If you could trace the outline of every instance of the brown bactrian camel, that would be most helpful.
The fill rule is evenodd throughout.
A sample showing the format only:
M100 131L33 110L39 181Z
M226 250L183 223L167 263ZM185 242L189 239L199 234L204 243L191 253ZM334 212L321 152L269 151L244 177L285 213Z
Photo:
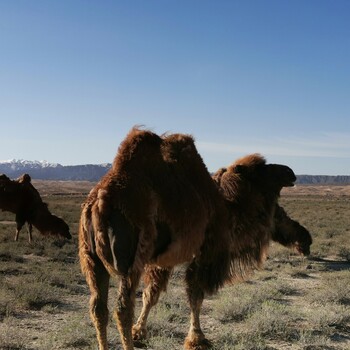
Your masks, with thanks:
M120 283L115 315L124 350L134 350L133 339L142 338L142 320L133 327L135 294L141 275L145 272L147 286L144 292L144 302L152 304L153 300L147 300L147 296L158 295L149 291L160 281L159 291L165 288L167 279L173 267L178 264L187 263L186 286L191 312L190 329L185 341L185 349L206 350L210 345L200 328L199 315L204 295L214 293L227 282L233 282L245 277L253 270L261 266L266 256L268 246L272 236L277 202L282 186L292 186L296 178L292 170L284 165L266 164L265 159L257 154L248 156L232 164L221 176L220 185L212 179L197 150L192 136L179 134L158 136L150 131L133 128L120 146L111 170L106 174L90 193L82 208L79 233L79 253L81 266L91 292L90 311L96 330L100 350L108 349L106 328L108 320L107 302L110 276L118 276Z
M16 226L15 241L17 241L19 236L20 231L27 221L28 227L29 242L32 242L32 226L38 229L39 232L45 235L50 235L60 236L64 238L70 239L71 237L68 226L64 220L52 214L49 210L47 204L43 202L39 193L31 183L31 178L28 174L24 174L16 180L12 180L3 174L0 177L0 209L4 211L8 211L15 214Z

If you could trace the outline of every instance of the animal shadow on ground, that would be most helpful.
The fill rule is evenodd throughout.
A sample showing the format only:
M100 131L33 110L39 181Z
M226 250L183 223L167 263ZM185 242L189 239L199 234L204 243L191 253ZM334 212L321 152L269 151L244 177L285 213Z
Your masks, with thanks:
M337 260L333 260L320 258L313 258L309 260L311 260L315 262L324 268L324 270L331 271L337 271L350 270L350 261Z

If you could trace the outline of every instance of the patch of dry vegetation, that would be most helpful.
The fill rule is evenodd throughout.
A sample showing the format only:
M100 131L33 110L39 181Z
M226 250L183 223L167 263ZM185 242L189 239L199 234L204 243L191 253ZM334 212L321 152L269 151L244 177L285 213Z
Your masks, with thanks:
M308 228L314 236L311 260L300 257L286 248L273 244L264 270L258 272L247 282L225 287L216 295L205 299L202 316L202 325L206 334L213 342L213 349L228 350L316 350L325 349L344 350L350 348L350 265L349 261L350 243L350 195L329 195L329 191L318 196L314 188L303 193L289 192L282 195L281 202L289 214ZM61 185L42 182L42 187L48 193L44 198L52 212L69 222L73 236L71 242L41 236L37 231L33 232L33 245L29 244L24 229L18 242L13 242L15 227L11 222L15 219L12 214L0 212L0 349L96 349L95 331L89 319L88 310L89 292L80 271L77 256L77 230L81 204L85 196L78 193L89 191L93 184L78 184L76 191L71 183L57 196ZM183 270L180 266L175 272L170 282L167 294L162 295L158 304L151 312L149 320L149 338L144 346L152 350L181 349L189 325L189 310L183 283ZM114 323L110 315L109 340L111 349L120 346L119 336ZM117 292L115 281L110 292L109 308L113 309ZM137 299L137 313L141 304L141 287Z

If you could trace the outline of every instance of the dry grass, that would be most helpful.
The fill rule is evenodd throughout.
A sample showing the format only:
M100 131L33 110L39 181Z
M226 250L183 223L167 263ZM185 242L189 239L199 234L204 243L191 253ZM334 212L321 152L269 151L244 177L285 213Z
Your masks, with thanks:
M291 350L350 349L350 343L350 218L350 187L321 187L299 186L283 193L281 202L289 214L307 227L313 233L312 259L304 259L279 245L273 244L264 270L257 272L249 282L224 287L218 295L205 299L202 315L202 326L209 339L213 341L213 349L228 350ZM77 230L81 204L93 183L67 183L39 182L35 184L45 196L51 210L69 223L74 237L68 242L42 236L34 230L34 243L30 246L25 230L21 234L19 242L13 242L14 231L13 214L0 212L0 349L96 349L95 332L88 315L89 291L81 274L77 258ZM149 321L149 339L144 344L146 348L155 350L180 349L188 330L189 310L184 289L183 268L178 268L171 280L167 294L162 295L158 304L151 313ZM112 348L120 348L119 336L111 316L108 339ZM113 282L109 303L110 310L114 307L117 283ZM137 313L140 309L141 296L137 300Z

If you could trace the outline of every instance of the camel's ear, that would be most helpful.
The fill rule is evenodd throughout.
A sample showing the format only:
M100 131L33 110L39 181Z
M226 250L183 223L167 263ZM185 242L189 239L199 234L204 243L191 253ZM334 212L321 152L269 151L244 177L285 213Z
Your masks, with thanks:
M246 179L250 181L256 181L256 179L259 179L261 172L265 165L252 165L248 166L246 165L238 164L234 166L233 172L236 174L240 175L241 177Z
M212 175L213 180L218 184L220 185L221 181L221 179L224 173L227 172L227 168L220 168L217 172Z
M23 182L28 183L32 182L31 181L31 178L29 174L23 174Z
M247 173L247 167L243 165L238 164L234 166L233 171L234 173L238 174L243 175Z
M30 175L25 173L25 174L22 175L16 180L20 183L31 183L31 179Z

